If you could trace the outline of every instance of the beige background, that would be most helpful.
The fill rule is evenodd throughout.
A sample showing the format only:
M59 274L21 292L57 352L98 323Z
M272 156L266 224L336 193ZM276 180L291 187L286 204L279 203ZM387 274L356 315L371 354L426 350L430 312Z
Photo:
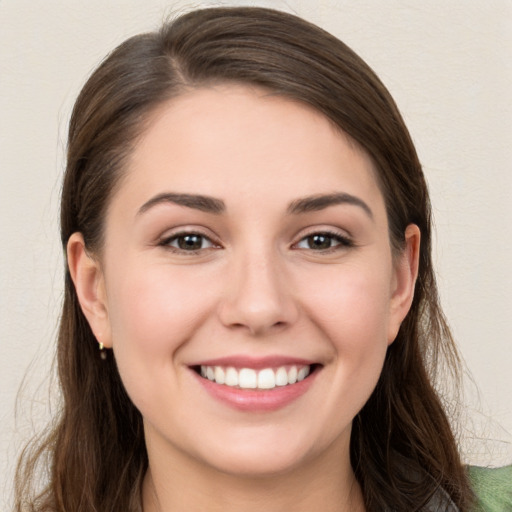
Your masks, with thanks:
M431 188L437 229L436 259L443 303L475 385L468 385L468 415L466 419L464 448L466 460L483 464L512 463L512 269L512 190L512 2L508 0L384 0L353 0L238 2L179 2L151 0L44 0L0 0L0 426L0 505L8 502L15 455L28 435L49 417L48 397L55 388L48 376L54 351L54 341L62 289L62 258L58 240L58 201L65 146L66 125L72 104L86 77L110 49L130 35L155 28L168 13L203 5L235 4L275 6L298 14L333 32L366 59L389 87L404 115L416 143ZM18 410L15 416L15 402L23 379ZM474 437L491 438L491 442L483 443Z

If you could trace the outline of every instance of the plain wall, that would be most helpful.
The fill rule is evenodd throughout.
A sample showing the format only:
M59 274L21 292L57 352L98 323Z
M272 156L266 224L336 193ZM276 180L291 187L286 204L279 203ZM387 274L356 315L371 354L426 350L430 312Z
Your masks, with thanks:
M363 57L372 66L393 93L415 141L431 189L437 232L435 255L442 300L461 352L480 392L479 400L474 385L468 385L464 448L466 461L487 464L512 463L512 334L512 236L512 172L512 3L508 0L431 0L425 3L414 0L290 0L286 2L223 2L227 4L273 6L297 13L334 33ZM110 49L132 34L156 28L169 12L222 2L175 2L152 0L101 1L55 0L0 0L0 419L0 494L7 503L16 454L33 429L38 429L52 413L46 404L55 385L48 377L52 360L62 291L62 254L58 238L58 201L64 162L67 123L72 104L87 76ZM15 418L15 401L23 378L18 413ZM472 437L489 437L493 442L484 444Z

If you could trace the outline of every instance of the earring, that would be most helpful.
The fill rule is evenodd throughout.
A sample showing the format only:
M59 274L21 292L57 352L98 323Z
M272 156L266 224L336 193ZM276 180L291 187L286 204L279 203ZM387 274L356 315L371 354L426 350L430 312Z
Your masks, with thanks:
M98 342L100 354L100 358L103 360L105 360L107 358L107 354L105 350L104 346L102 342Z

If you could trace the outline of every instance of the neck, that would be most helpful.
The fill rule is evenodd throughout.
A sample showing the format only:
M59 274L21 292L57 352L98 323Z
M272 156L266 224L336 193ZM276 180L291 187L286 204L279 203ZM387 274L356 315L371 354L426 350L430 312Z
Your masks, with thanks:
M153 460L149 456L149 468L143 484L143 512L197 512L207 510L211 512L259 512L263 509L267 512L309 512L316 509L325 512L364 512L362 493L351 468L348 455L345 459L345 464L340 464L340 453L334 449L329 457L310 461L303 467L268 475L239 475L222 472L210 467L204 467L195 460L182 456L178 462L174 457L172 468L168 467L159 460Z

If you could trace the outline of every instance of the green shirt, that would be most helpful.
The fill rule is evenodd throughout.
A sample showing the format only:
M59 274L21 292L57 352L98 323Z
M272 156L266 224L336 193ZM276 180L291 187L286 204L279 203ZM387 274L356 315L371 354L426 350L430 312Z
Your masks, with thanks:
M472 466L468 468L469 474L477 500L474 508L474 512L512 512L512 465L499 468L487 468Z

